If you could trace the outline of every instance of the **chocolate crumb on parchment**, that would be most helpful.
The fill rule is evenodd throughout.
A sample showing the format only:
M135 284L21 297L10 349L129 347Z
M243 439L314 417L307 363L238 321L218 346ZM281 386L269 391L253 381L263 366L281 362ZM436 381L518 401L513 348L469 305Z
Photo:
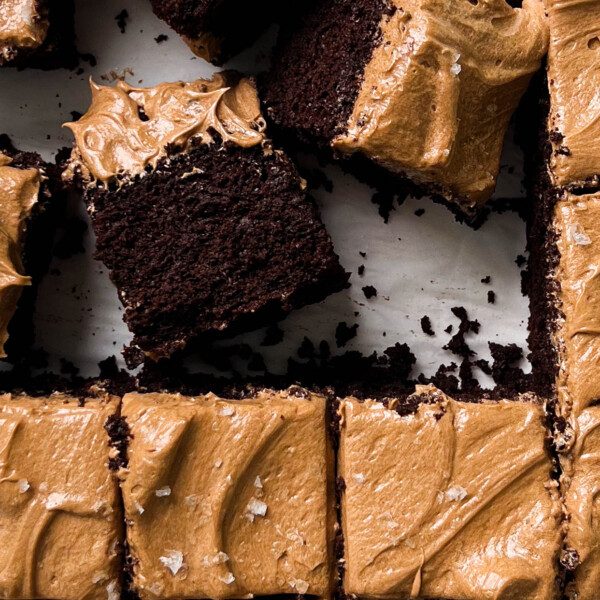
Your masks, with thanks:
M420 321L422 330L426 335L430 336L434 336L435 332L433 331L430 319L427 315L426 315L422 317Z
M374 286L370 285L368 285L361 288L364 294L367 299L370 299L377 296L377 290Z
M115 19L120 30L123 35L126 31L127 23L129 16L127 9L124 9L120 11L118 15L116 15Z
M350 339L354 338L357 334L358 324L354 324L350 326L344 321L339 323L338 324L335 332L336 344L338 348L344 347Z

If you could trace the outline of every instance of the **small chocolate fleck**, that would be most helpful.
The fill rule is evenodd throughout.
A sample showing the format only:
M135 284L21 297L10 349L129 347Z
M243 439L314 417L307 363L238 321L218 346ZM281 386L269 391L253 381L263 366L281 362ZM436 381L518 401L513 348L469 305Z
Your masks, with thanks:
M123 35L126 32L127 20L129 17L128 10L124 9L115 17L115 19L120 30Z
M350 326L345 322L341 322L337 325L335 333L336 343L338 348L344 347L350 339L354 338L357 334L358 324L354 324Z
M426 335L430 336L434 336L435 332L433 331L430 319L427 315L422 317L420 322L422 330Z
M494 304L495 302L495 292L491 290L487 292L487 300L489 304Z
M367 299L370 299L377 296L377 290L374 286L370 285L362 287L362 290L364 294Z

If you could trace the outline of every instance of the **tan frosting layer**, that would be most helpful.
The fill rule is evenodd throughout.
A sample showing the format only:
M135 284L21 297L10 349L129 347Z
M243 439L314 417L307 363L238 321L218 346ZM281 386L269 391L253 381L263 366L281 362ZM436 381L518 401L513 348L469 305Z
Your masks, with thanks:
M508 599L547 600L556 596L554 562L560 547L560 504L556 488L550 478L551 463L544 449L545 437L542 406L521 400L476 404L453 401L434 388L418 386L416 395L433 403L421 404L415 413L405 417L375 401L360 402L352 398L342 401L339 461L346 488L342 504L346 567L344 582L345 591L363 598L452 598L456 600Z
M121 174L135 175L143 173L146 167L155 167L160 159L167 156L169 146L181 150L186 149L192 140L206 144L213 143L215 133L219 134L224 142L231 142L246 148L263 143L265 126L260 110L260 106L254 83L248 79L237 80L225 74L215 74L211 80L199 79L193 82L163 83L151 88L135 88L122 81L111 87L100 86L91 81L92 101L88 111L79 121L65 124L75 135L75 146L67 176L78 168L86 179L94 179L106 183Z
M228 402L211 395L194 398L156 394L128 394L123 401L123 411L133 435L129 448L129 471L122 484L128 529L128 541L135 560L134 584L143 599L206 598L239 598L253 595L294 594L328 597L332 586L332 545L335 514L333 508L333 458L326 429L326 399L306 393L308 400L281 392L263 391L250 400Z
M548 77L551 103L548 127L551 132L558 132L561 136L552 136L553 151L550 162L552 179L555 185L580 185L586 180L600 177L600 18L600 0L545 0L550 28L550 42L548 58Z
M22 288L31 284L31 279L23 274L24 269L21 257L25 223L38 199L41 180L40 172L35 169L19 169L10 166L11 159L0 152L0 357L5 357L4 345L8 339L7 327L15 312Z
M578 439L573 450L573 471L565 502L569 519L567 535L567 546L578 552L580 564L575 573L575 586L578 592L577 600L597 600L600 587L600 414L600 406L596 406L583 411L578 419Z
M564 316L555 334L555 342L559 355L559 371L557 381L560 411L565 417L572 411L575 417L594 401L600 399L600 379L598 375L600 367L600 195L576 196L567 194L556 205L554 217L554 227L557 234L557 244L560 260L555 276L561 287L557 301Z
M334 140L333 147L344 153L361 152L392 171L403 173L419 183L434 184L447 197L461 202L464 210L471 211L490 197L494 190L504 137L510 118L547 49L548 35L541 3L537 0L524 0L522 9L513 9L503 0L468 1L464 0L391 0L396 9L394 15L384 17L381 24L383 38L365 69L363 81L346 133Z
M222 39L209 32L204 32L194 39L184 36L183 39L193 53L209 62L218 59L221 53Z
M47 398L12 397L4 394L0 399L0 597L14 599L119 600L118 543L121 533L117 482L108 469L109 447L104 425L108 417L116 412L117 399L87 400L85 407L78 406L78 399L57 395Z
M39 13L37 0L1 0L0 5L0 65L13 59L17 52L22 49L32 50L41 45L47 34L49 23L45 15Z

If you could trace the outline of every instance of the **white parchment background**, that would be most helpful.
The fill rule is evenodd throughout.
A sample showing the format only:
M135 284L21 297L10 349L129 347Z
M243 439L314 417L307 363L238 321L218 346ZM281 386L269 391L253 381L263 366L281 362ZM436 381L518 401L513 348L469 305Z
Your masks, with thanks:
M382 350L398 341L408 343L418 359L414 373L432 374L442 362L448 363L454 358L441 348L451 338L442 329L458 321L450 312L452 306L464 306L482 325L480 334L467 340L480 357L488 358L487 341L525 345L528 305L520 290L520 270L514 259L525 251L525 225L515 213L493 214L478 232L456 222L450 211L426 199L411 199L393 212L386 226L371 201L372 191L335 167L325 170L334 183L333 194L319 190L316 194L324 219L345 269L352 272L351 287L319 304L298 311L283 321L284 343L270 348L259 347L265 330L238 337L262 353L269 368L275 372L285 369L287 357L293 355L305 336L316 342L326 338L335 352L335 328L340 321L359 324L358 335L345 347L368 353ZM217 69L192 55L180 38L152 14L148 0L77 0L76 25L79 52L90 52L98 59L95 68L82 62L83 74L63 70L48 72L0 69L0 133L8 133L19 148L38 151L50 160L58 148L72 143L70 132L60 126L71 118L70 111L85 112L89 102L89 76L102 83L124 73L129 84L148 86L164 81L208 76ZM36 311L37 345L49 352L51 368L58 369L60 357L75 362L84 376L98 374L98 361L118 352L131 338L122 321L120 303L102 265L92 259L93 236L88 232L85 252L63 261L56 259L41 287ZM497 196L523 197L521 159L509 133ZM273 27L256 46L226 66L252 74L268 66L268 51L277 33ZM428 314L437 335L428 338L421 330L420 318ZM124 8L130 13L125 34L121 33L114 17ZM374 284L379 296L367 301L361 287ZM496 304L487 304L487 291L496 292ZM169 38L159 45L154 39L161 33ZM490 274L492 284L483 286L481 279ZM84 210L76 202L73 209L86 218ZM356 269L363 263L366 271L361 278ZM413 212L422 207L426 213L419 218Z

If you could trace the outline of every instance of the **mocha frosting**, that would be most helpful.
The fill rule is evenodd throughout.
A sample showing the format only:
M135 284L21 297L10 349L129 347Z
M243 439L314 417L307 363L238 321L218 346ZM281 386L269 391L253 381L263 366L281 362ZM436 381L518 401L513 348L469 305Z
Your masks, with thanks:
M333 147L343 153L360 152L390 170L406 175L420 184L424 184L461 203L463 210L471 212L488 199L494 190L504 138L509 121L534 72L538 69L548 44L548 35L541 3L537 0L524 0L522 8L513 9L503 0L471 2L463 0L390 0L396 11L381 21L381 39L364 70L364 78L346 131L333 141Z
M143 600L186 598L238 598L284 594L303 594L316 597L329 597L332 590L332 545L335 515L333 507L333 458L327 434L325 398L302 391L298 393L264 391L250 399L229 402L211 395L192 398L163 394L127 394L123 400L123 412L133 436L128 449L129 465L122 486L128 529L128 544L134 561L133 584Z
M557 378L557 388L559 399L559 410L565 418L572 412L575 417L585 408L600 398L600 379L597 374L600 369L600 194L584 196L566 195L556 204L553 224L557 237L557 247L561 258L554 276L559 285L556 301L562 314L553 340L559 356L559 370Z
M78 399L57 394L47 398L14 397L7 394L0 397L0 597L13 599L118 600L120 596L118 543L121 533L117 481L108 469L109 453L109 439L104 429L105 421L117 411L118 399L88 400L82 408Z
M40 46L44 40L48 31L49 23L45 15L40 13L38 0L1 0L0 5L0 66L13 59L20 50L32 50Z
M575 586L578 600L597 600L600 584L600 504L598 500L600 496L600 405L582 411L578 419L578 438L573 450L573 470L565 500L568 519L566 547L577 552L579 564L575 573Z
M40 172L36 169L21 169L10 166L11 159L0 152L0 357L5 357L4 346L9 337L7 327L15 312L23 287L31 285L31 279L23 274L24 270L21 255L26 221L38 199L41 180Z
M339 466L346 488L342 498L345 557L344 590L359 597L386 599L414 597L451 598L458 600L517 598L544 600L556 596L554 563L561 545L560 532L561 508L555 484L550 479L551 462L546 453L543 406L525 400L470 403L453 401L431 386L417 386L416 398L424 401L413 414L401 416L394 408L395 400L387 407L375 401L343 400L340 407L341 427Z
M600 0L545 0L550 28L550 43L548 57L548 78L550 97L550 108L548 125L553 151L550 158L550 173L555 186L581 186L587 180L593 179L597 182L600 175L600 101L599 97L600 81Z
M264 143L265 125L254 83L244 78L238 81L225 74L215 74L211 80L200 79L189 83L180 82L164 83L148 88L135 88L120 80L114 87L100 86L91 81L92 101L88 112L76 122L65 124L75 135L75 144L67 177L79 170L84 179L100 181L105 184L121 175L141 175L147 167L155 168L160 160L168 155L171 149L186 150L191 142L209 144L215 141L215 134L219 135L223 142L231 142L245 148Z

